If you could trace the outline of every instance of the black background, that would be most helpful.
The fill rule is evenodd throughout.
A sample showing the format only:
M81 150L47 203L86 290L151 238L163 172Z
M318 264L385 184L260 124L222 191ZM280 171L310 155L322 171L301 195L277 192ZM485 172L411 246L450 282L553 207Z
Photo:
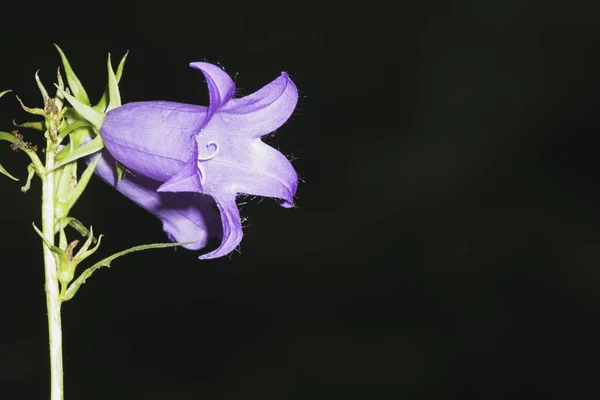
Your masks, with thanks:
M169 1L155 4L138 1L115 3L13 3L2 11L0 27L0 89L12 88L28 105L39 106L40 100L33 78L36 69L49 87L60 61L52 43L60 44L94 101L106 86L105 54L118 58L131 50L120 87L124 101L167 100L206 105L207 93L201 74L187 66L192 60L218 63L234 76L241 95L251 93L287 70L301 92L297 111L269 142L291 158L303 181L297 192L297 209L281 209L271 200L251 200L241 210L248 219L240 254L201 263L192 251L156 250L129 256L100 271L63 307L66 399L388 399L560 399L595 398L597 391L600 327L600 161L597 156L600 131L600 27L597 9L571 1L498 1L408 2L385 7L373 3L320 7L295 2L268 5ZM40 181L26 195L19 192L20 184L1 177L0 308L0 399L48 399L47 331L40 244L30 225L39 221ZM138 244L165 241L160 222L95 178L72 214L105 235L101 256ZM27 119L11 95L0 100L0 129L11 130L11 119ZM0 162L15 175L25 177L26 158L1 145ZM37 132L24 132L27 140L42 144Z

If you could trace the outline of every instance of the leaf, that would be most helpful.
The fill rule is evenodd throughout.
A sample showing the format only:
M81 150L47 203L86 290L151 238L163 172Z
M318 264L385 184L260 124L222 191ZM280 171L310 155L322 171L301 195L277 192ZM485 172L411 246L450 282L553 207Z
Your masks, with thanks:
M0 93L0 98L1 98L8 93L12 91L10 90L5 90L1 92Z
M82 237L86 237L90 236L90 231L86 228L84 224L78 220L72 217L64 217L59 219L57 223L59 227L62 223L63 226L69 225L79 233ZM58 231L58 227L56 227L54 231ZM96 239L93 239L93 242L96 243Z
M0 140L2 140L10 142L13 144L15 144L19 143L19 139L17 138L12 134L5 132L0 131Z
M63 63L68 84L75 98L82 102L86 104L90 104L89 98L83 86L78 78L75 74L70 65L64 53L60 47L55 44L55 46L60 54Z
M47 240L44 236L42 232L38 229L34 223L32 223L33 228L38 234L42 240L50 249L55 256L58 264L59 268L69 263L68 257L65 251L54 245Z
M95 252L99 247L101 243L102 235L96 240L93 234L93 228L94 227L90 226L89 234L87 239L85 243L81 247L77 253L74 258L80 262L84 260L91 255L95 253ZM95 247L91 249L88 247L93 243L97 243Z
M115 165L117 176L117 184L120 182L123 176L124 170L124 166L120 163L117 161L115 161Z
M49 96L43 84L40 79L38 74L39 70L35 72L35 79L43 99L44 105L47 105L50 97Z
M67 200L67 209L70 210L74 205L77 201L85 189L101 156L100 153L94 161L89 164L81 176L76 186L69 193Z
M18 96L16 96L16 97L20 104L23 109L27 112L34 115L44 116L45 117L46 116L46 112L42 109L38 108L30 108L24 105L24 104Z
M45 131L46 130L45 125L45 121L27 122L26 122L19 124L14 120L12 122L15 127L24 128L28 128L37 130L41 131Z
M25 185L21 187L21 191L26 194L29 189L30 189L31 181L36 171L36 169L32 162L31 164L29 164L27 168L28 174L27 178L26 183Z
M109 102L106 110L107 112L120 106L121 104L120 94L117 80L111 64L111 58L109 53L108 58L107 66L108 72L108 84Z
M111 262L120 257L133 252L141 251L151 249L172 247L181 246L190 243L158 243L154 244L135 246L131 248L114 254L96 263L82 272L80 276L74 281L69 286L65 294L61 300L66 301L70 300L76 293L79 289L81 285L85 283L88 278L97 270L102 267L111 268Z
M58 134L59 141L61 141L68 135L75 130L88 126L91 126L89 122L81 120L71 123L60 130L59 131L59 136Z
M55 85L60 92L62 93L72 106L80 115L91 123L95 127L99 130L105 115L86 104L85 104L78 99L69 94L65 91L61 89L58 85Z
M116 77L117 83L119 83L121 79L124 67L129 51L128 50L122 58L118 66L116 73Z
M81 145L60 161L51 169L47 172L51 172L69 163L102 150L104 146L101 136L97 135L93 140L83 145Z
M102 112L107 111L107 106L109 95L109 88L107 88L104 92L100 100L93 108L98 111ZM124 65L128 55L127 51L119 63L115 76L117 84L119 83L123 73ZM109 78L109 85L110 87L110 76Z
M10 174L0 163L0 173L6 176L15 181L19 181L19 179Z

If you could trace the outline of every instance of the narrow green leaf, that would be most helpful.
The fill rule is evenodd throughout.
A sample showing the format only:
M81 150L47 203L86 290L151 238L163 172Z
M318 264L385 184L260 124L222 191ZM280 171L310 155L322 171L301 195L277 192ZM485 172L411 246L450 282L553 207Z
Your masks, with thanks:
M1 98L8 93L12 91L10 90L5 90L1 92L0 93L0 98Z
M104 92L100 100L97 104L93 106L94 109L102 112L107 111L107 107L109 95L108 87ZM119 64L115 76L118 85L119 81L120 82L122 75L125 63L129 52L126 52Z
M87 126L91 126L89 122L80 120L69 124L67 125L63 128L59 130L59 136L58 134L59 141L61 141L68 135L72 132L76 130Z
M90 235L83 245L79 250L75 256L78 264L96 252L100 246L100 242L102 242L102 236L101 234L97 241L94 237L94 233L90 225ZM88 250L93 241L97 245Z
M124 169L125 169L123 165L117 161L115 161L115 164L117 176L117 185L121 180L122 178L124 173Z
M27 178L26 183L25 185L21 187L21 191L26 194L29 189L30 189L31 181L36 171L35 167L33 164L29 164L27 168L28 174Z
M67 201L67 206L69 210L73 207L85 189L90 179L101 156L100 153L87 167L81 176L75 188L71 189L68 196Z
M60 91L56 91L55 103L58 109L63 109L64 103L64 97ZM57 83L60 89L65 90L65 87L64 82L62 76L60 72L60 67L58 67L57 70Z
M108 84L109 102L106 111L109 111L118 107L121 105L120 93L119 91L118 82L112 67L110 52L108 55L107 70L108 68Z
M128 50L122 58L118 66L116 73L116 77L117 83L119 83L121 79L124 67L129 52Z
M27 122L26 122L19 124L14 120L12 122L15 127L24 128L34 129L40 131L44 131L46 130L45 125L45 121Z
M99 102L95 105L92 108L97 111L101 112L105 112L106 110L107 105L108 101L108 90L105 90Z
M80 115L91 123L95 128L99 129L105 117L103 113L96 110L90 106L82 102L59 88L58 85L55 85L57 88L65 97L73 107Z
M49 172L56 170L64 165L77 160L83 157L90 155L99 151L104 147L102 139L100 135L97 135L93 140L85 144L80 146L73 151L54 166Z
M39 70L35 72L35 79L43 99L44 105L48 104L49 97L48 93L45 88L40 79L38 74Z
M84 260L95 252L98 248L100 244L100 241L97 241L97 245L93 248L89 250L89 246L93 243L91 242L96 242L93 233L93 228L94 227L90 226L89 234L84 244L80 248L76 255L73 258L78 260L80 262Z
M56 232L62 223L62 226L70 226L76 231L83 237L87 237L90 235L90 231L86 228L84 224L78 220L72 217L63 217L58 220L55 230ZM96 239L93 239L94 244L96 241Z
M55 218L60 219L68 215L70 211L70 207L68 201L69 194L76 185L77 179L77 162L67 164L55 171ZM67 147L69 147L69 152L73 151L76 148L69 143Z
M0 163L0 173L6 176L15 181L19 181L19 179L10 174Z
M32 223L33 228L38 234L42 240L51 250L57 259L58 264L59 262L59 267L68 264L69 260L65 251L54 245L49 242L44 236L42 232L38 229L34 223Z
M97 270L102 267L111 268L111 262L120 257L133 252L141 251L150 249L174 247L181 246L190 243L159 243L157 244L153 244L136 246L131 248L114 254L96 263L82 272L80 276L70 285L61 301L68 301L74 296L79 289L81 285L85 283L88 278Z
M30 108L24 105L24 104L18 96L16 96L16 97L20 104L23 109L27 112L34 115L46 116L46 114L44 110L39 108Z
M91 104L90 103L89 98L83 86L78 78L75 74L70 65L64 53L60 47L55 44L55 46L60 54L63 64L68 84L75 98L87 105Z
M10 142L13 144L17 144L19 141L20 140L13 135L13 134L5 132L0 131L0 140L2 140Z
M57 83L60 89L64 90L65 88L64 81L62 77L62 75L60 71L60 67L58 67L57 70ZM57 93L57 97L61 96L59 95L61 94Z

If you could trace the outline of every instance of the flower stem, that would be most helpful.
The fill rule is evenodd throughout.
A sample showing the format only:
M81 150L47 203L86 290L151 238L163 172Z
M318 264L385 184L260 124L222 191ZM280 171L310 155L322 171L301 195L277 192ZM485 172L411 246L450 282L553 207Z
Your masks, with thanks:
M45 270L45 283L49 336L50 362L50 400L63 400L63 367L62 344L61 307L61 302L59 296L59 291L56 260L49 246L43 243L43 250ZM53 171L42 176L42 232L48 243L54 244L55 206L55 175ZM49 137L47 141L45 170L48 171L54 166L56 146Z

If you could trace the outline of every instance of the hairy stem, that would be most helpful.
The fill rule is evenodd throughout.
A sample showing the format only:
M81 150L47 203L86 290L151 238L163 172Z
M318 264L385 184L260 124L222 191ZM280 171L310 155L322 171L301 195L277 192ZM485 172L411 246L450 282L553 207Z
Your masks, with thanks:
M58 268L55 257L48 245L43 244L43 250L45 270L45 285L49 335L51 400L63 400L63 367L62 344L61 305L57 273ZM42 176L42 232L45 238L50 244L54 244L55 206L55 172L50 172ZM46 152L46 172L53 168L55 161L55 144L48 138Z

